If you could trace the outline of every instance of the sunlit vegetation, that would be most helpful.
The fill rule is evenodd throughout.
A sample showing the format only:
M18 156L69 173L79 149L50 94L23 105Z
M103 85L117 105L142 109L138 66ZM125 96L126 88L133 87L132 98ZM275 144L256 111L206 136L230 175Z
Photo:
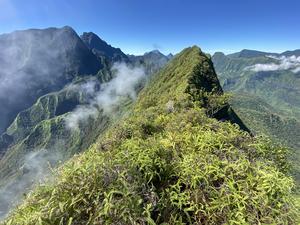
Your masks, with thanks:
M91 148L71 160L54 172L54 178L46 184L39 186L27 196L24 202L10 215L5 224L158 224L297 224L297 213L293 193L294 181L288 174L287 149L281 146L276 146L266 138L254 137L248 133L240 130L238 125L222 119L218 120L214 118L214 114L227 105L226 96L224 97L210 59L196 47L186 49L175 57L165 68L155 75L140 94L130 114L108 130Z
M290 158L294 168L292 171L299 187L300 183L300 159L299 155L300 143L299 139L300 125L300 100L299 96L300 90L300 83L299 74L286 69L271 71L252 71L248 67L258 64L279 64L278 60L268 56L273 54L269 53L248 50L244 50L240 52L226 56L222 53L216 53L212 58L215 68L223 86L225 92L230 92L232 97L230 103L242 120L253 133L266 135L271 138L273 142L280 143L291 148ZM282 53L284 56L299 55L297 51Z

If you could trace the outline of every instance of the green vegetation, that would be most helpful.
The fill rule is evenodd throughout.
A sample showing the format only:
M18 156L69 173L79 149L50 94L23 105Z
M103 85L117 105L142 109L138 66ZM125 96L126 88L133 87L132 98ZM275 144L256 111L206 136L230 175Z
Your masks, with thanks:
M168 61L167 57L161 54L151 53L136 57L132 56L130 60L120 49L113 48L93 34L92 39L98 39L98 45L93 47L86 43L96 56L100 63L102 68L94 75L74 75L65 87L58 91L49 93L38 98L37 101L28 108L19 112L14 120L4 133L0 134L0 220L4 217L12 205L18 202L22 199L23 194L28 192L36 181L48 174L47 161L50 160L51 167L55 167L79 152L88 148L104 130L105 130L116 120L128 111L132 104L132 99L125 97L116 105L113 108L113 112L104 115L101 105L97 105L97 119L94 115L83 122L79 124L79 130L71 130L66 127L66 119L77 106L89 105L91 100L91 94L76 86L84 85L87 82L96 84L95 89L99 88L101 83L109 82L114 77L114 72L111 68L115 61L119 62L123 61L127 62L129 66L143 66L148 74L158 70ZM137 87L137 93L143 85L143 84Z
M287 150L280 146L274 146L269 140L251 136L246 132L240 130L238 126L227 121L221 122L214 118L219 109L227 109L221 114L228 119L228 106L209 58L196 47L186 49L179 54L162 70L156 74L140 94L130 114L112 127L88 150L72 159L56 171L53 179L46 184L38 186L35 190L28 194L23 204L18 207L4 223L9 224L182 224L297 224L297 214L292 193L294 185L292 178L287 175L289 168L286 160Z
M293 163L293 173L299 186L300 183L300 159L299 155L300 143L299 135L300 131L300 78L299 73L295 73L289 70L265 71L255 72L246 68L258 64L268 64L272 63L277 64L278 60L265 56L277 54L245 50L241 51L241 52L225 56L223 53L216 53L212 58L215 67L225 92L231 93L232 97L230 103L239 116L242 120L252 132L258 135L267 135L275 142L283 144L291 148L293 152L290 157ZM280 54L285 56L298 55L297 51Z
M95 140L97 134L91 132L91 130L100 132L103 127L110 119L101 114L98 118L99 122L98 126L93 125L93 123L83 125L81 131L72 131L66 128L64 118L68 115L67 113L73 109L79 104L85 104L88 100L85 93L81 90L72 89L68 87L60 91L52 93L41 97L33 106L19 113L14 121L5 133L11 137L12 142L0 162L0 176L1 180L0 184L5 184L8 177L13 173L17 173L19 168L22 164L26 155L30 152L37 151L41 149L52 149L59 142L63 141L63 145L58 147L61 155L61 159L69 158L82 149L88 147L91 142ZM63 146L66 147L65 152L59 149ZM101 125L101 120L105 120ZM84 136L87 134L91 134L88 136Z
M80 104L85 104L89 101L88 93L81 88L74 87L74 84L84 84L86 79L73 82L73 88L69 86L58 92L51 93L41 97L33 106L19 113L15 120L2 137L9 137L10 142L5 154L0 161L0 217L4 216L13 204L23 199L23 194L28 192L31 188L39 179L43 179L49 172L48 166L55 167L71 157L75 154L89 147L104 130L117 118L126 112L132 101L129 99L124 100L120 106L114 110L114 114L109 116L102 113L100 109L96 117L87 118L88 120L79 124L80 129L69 129L66 125L65 119L69 116L70 112Z
M262 99L254 95L243 93L239 93L239 95L234 96L231 100L231 105L236 109L237 113L243 117L243 121L252 128L253 132L259 133L263 133L278 140L282 140L282 144L296 148L300 148L300 142L295 141L295 134L300 133L300 125L299 121L292 117L283 116L279 111L267 103Z

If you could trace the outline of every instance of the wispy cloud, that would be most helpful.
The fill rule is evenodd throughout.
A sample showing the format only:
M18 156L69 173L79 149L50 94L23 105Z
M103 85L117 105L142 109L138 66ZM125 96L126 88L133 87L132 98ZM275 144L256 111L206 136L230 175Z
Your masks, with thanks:
M107 114L113 113L114 107L119 105L120 101L124 96L135 100L137 93L137 87L141 82L145 80L145 73L143 67L131 67L123 63L113 64L112 71L114 77L110 82L101 84L95 78L91 78L88 82L76 85L72 84L66 87L83 95L84 101L89 103L84 105L80 105L66 117L65 121L68 128L71 129L79 129L79 124L86 122L91 117L96 117L101 112ZM66 160L60 150L66 147L65 140L57 140L51 149L33 149L18 162L18 177L0 186L0 220L4 219L9 211L17 205L22 199L23 194L28 192L32 186L40 182L51 179L50 167L57 165L60 161Z
M300 66L292 70L295 74L296 73L300 72Z
M0 187L0 220L4 219L7 216L8 212L23 199L23 194L27 193L33 185L39 182L43 182L46 180L51 178L50 168L58 163L63 157L60 149L63 149L65 146L64 141L58 140L51 149L37 149L25 155L23 159L17 163L20 165L17 173L17 177L14 179L12 179Z
M63 87L66 79L68 79L66 75L71 67L69 57L66 57L67 53L74 48L75 42L64 32L57 30L39 31L41 30L26 31L14 32L6 35L1 35L0 42L0 103L1 107L0 114L0 132L5 130L15 116L15 112L23 110L29 106L40 96L48 92L55 91ZM1 4L4 0L0 0ZM2 9L0 9L1 14Z
M158 50L162 51L163 49L163 48L160 44L154 43L152 46L152 47L154 50Z
M113 65L112 70L114 77L110 82L101 84L99 90L94 87L98 86L96 81L92 81L85 84L74 87L72 88L80 88L81 90L85 89L84 92L88 91L91 97L89 104L84 105L80 105L66 117L65 121L68 128L73 129L79 129L80 123L84 123L90 118L96 118L100 111L108 115L112 112L114 108L118 106L120 102L123 97L128 97L132 99L136 99L137 86L146 78L144 68L140 67L131 67L123 63L117 63Z
M295 55L287 57L287 56L276 57L278 56L267 56L277 61L277 63L260 64L256 64L245 68L247 69L245 70L251 70L256 72L265 71L270 71L285 70L289 70L295 73L298 73L300 70L300 56L298 57L296 57Z

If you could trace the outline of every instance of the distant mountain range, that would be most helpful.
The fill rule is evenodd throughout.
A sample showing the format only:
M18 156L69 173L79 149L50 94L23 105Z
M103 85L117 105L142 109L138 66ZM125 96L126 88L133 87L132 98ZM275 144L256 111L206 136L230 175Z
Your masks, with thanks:
M172 59L173 55L169 54L168 56L163 55L162 53L157 50L152 50L154 51L146 52L144 55L140 56L128 55L129 58L132 63L137 66L143 66L148 74L152 74L156 72L161 68L171 59Z
M226 55L231 58L251 58L269 56L271 55L276 56L300 56L300 49L291 51L286 51L281 53L267 52L263 52L261 51L244 49L244 50L234 53ZM225 55L223 54L225 53L220 52L214 53L218 55L218 53Z

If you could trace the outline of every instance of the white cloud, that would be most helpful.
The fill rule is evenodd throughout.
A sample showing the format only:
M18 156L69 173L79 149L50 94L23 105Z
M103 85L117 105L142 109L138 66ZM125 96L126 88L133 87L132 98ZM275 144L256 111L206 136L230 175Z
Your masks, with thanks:
M66 57L68 51L72 50L76 43L70 38L66 36L61 36L64 34L62 30L53 30L46 31L40 30L23 31L19 31L8 34L4 34L0 36L0 103L1 107L0 114L0 132L3 132L12 121L15 116L15 112L23 110L35 102L38 97L48 92L55 91L63 87L68 78L66 74L71 74L70 57ZM0 8L4 0L0 0Z
M16 179L9 180L4 184L0 186L0 221L4 219L7 215L10 210L23 200L23 194L27 193L34 184L38 183L42 183L47 180L51 178L51 168L64 159L62 153L61 149L65 149L65 144L63 140L58 140L51 149L36 149L28 153L18 162L19 166L18 171L14 171L18 175Z
M115 76L110 82L104 83L100 85L100 91L95 88L97 81L91 81L82 85L70 87L80 90L86 93L88 92L91 97L89 104L84 105L80 105L66 117L65 121L68 128L73 129L79 129L79 125L81 122L85 122L90 118L94 118L98 116L100 109L104 113L108 115L113 111L114 107L118 106L119 103L122 97L128 97L132 99L136 99L136 91L137 85L145 79L145 73L144 68L140 67L131 67L123 63L117 63L112 66L112 71Z
M244 68L247 70L251 70L256 72L265 71L269 71L286 70L290 70L295 73L298 73L300 70L300 56L298 57L295 56L295 55L287 57L287 56L276 57L278 56L267 56L270 58L277 60L277 63L261 64L257 64Z
M66 121L67 127L71 129L79 129L79 122L83 122L87 121L90 117L95 117L98 113L97 107L96 109L95 107L88 105L85 106L83 105L79 106L71 113L71 114L67 116Z
M298 67L292 70L295 74L296 73L300 72L300 67Z

